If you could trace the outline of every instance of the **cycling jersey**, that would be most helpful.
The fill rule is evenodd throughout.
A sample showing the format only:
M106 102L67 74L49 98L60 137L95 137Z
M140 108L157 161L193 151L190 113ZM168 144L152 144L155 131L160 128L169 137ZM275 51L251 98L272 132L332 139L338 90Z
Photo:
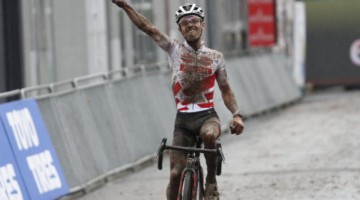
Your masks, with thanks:
M213 103L215 80L220 73L225 73L225 63L222 54L216 50L210 49L204 46L204 42L201 43L201 46L198 51L193 50L191 46L187 42L181 43L175 40L172 41L168 40L169 41L159 43L159 46L168 53L169 61L172 72L172 87L177 109L181 112L196 112L206 110L214 107L214 101Z

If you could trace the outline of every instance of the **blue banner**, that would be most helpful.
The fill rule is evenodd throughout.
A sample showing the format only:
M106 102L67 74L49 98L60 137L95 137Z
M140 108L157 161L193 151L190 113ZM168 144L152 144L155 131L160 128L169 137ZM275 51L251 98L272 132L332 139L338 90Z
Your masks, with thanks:
M0 200L29 200L29 198L19 170L17 164L10 146L8 140L6 133L0 120Z
M69 191L67 183L46 128L36 101L32 99L28 99L26 100L16 101L1 105L0 106L0 116L4 127L12 150L31 200L47 200L54 199L65 194Z

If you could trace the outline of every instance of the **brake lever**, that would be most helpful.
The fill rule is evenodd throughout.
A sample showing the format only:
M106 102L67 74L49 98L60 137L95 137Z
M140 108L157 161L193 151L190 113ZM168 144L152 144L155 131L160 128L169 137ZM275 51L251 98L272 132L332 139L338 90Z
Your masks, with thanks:
M159 147L157 151L156 152L156 157L159 157L160 153L161 155L165 149L166 145L167 138L163 138Z
M217 142L217 147L218 157L220 155L222 161L225 165L225 157L223 153L222 147L220 142Z

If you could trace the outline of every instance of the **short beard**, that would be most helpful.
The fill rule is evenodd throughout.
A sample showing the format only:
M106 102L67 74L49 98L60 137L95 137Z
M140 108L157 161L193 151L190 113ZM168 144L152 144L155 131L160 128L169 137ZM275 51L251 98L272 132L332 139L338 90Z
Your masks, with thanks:
M201 28L201 31L199 37L194 39L195 40L190 40L192 41L185 39L187 38L183 38L189 43L195 42L201 39L202 34L203 30Z

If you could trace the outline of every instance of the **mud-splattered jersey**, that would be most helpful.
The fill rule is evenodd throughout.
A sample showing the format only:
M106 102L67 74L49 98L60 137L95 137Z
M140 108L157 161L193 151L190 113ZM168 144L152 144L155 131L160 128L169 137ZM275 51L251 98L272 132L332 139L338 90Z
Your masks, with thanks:
M158 45L161 47L168 53L170 66L172 70L172 87L177 109L181 112L196 112L209 109L214 107L214 100L213 102L215 81L218 75L225 72L225 65L223 55L218 51L205 47L202 41L199 51L194 51L188 43L180 43L176 40L170 41L166 44L163 43Z

